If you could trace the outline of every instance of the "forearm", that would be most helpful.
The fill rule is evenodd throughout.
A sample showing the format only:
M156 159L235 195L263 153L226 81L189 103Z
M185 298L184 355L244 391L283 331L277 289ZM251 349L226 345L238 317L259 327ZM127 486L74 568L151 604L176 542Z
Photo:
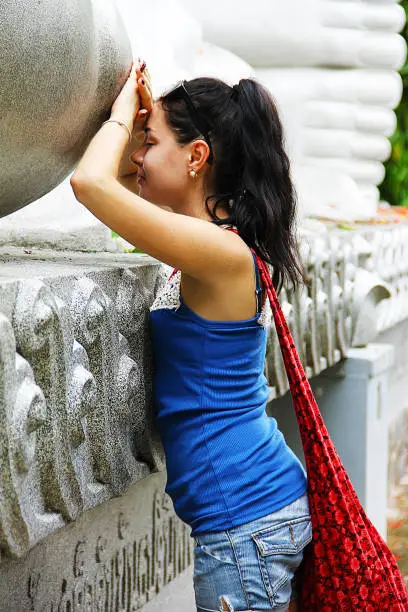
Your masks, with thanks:
M89 144L75 171L73 176L82 182L94 180L98 182L100 178L118 178L121 161L129 139L127 130L118 124L114 123L107 123L100 128Z
M111 177L101 176L90 179L83 176L79 177L72 176L71 183L76 198L98 219L132 244L146 252L146 246L150 245L148 238L152 228L156 227L169 226L169 221L163 217L163 210L159 207L144 200L122 186L120 181Z
M137 195L139 195L140 187L137 181L137 175L134 171L133 173L124 175L119 175L118 179L117 179L121 185L131 192Z
M120 185L135 195L139 195L140 187L137 181L137 173L134 172L129 174L124 175L120 175L117 179ZM155 206L163 210L167 210L168 212L172 212L172 208L166 205L161 205L155 204Z

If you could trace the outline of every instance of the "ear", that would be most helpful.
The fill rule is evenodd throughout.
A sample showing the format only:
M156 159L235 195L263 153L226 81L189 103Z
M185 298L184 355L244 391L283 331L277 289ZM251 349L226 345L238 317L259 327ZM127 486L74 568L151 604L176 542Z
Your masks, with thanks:
M210 154L210 150L208 145L203 139L199 139L193 141L190 145L190 149L188 161L188 170L194 170L198 173L202 170Z

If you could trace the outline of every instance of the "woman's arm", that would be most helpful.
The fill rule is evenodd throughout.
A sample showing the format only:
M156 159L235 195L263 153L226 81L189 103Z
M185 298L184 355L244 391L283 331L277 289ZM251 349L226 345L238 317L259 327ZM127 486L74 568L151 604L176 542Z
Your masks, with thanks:
M128 141L128 131L116 123L106 123L95 135L71 178L71 185L77 199L91 211L94 215L126 240L144 252L169 265L180 269L192 277L213 283L215 279L239 271L248 250L239 238L232 232L224 232L220 228L201 219L174 213L159 207L141 198L124 187L119 181L119 173L121 160ZM145 91L139 93L138 82L140 78L140 70L135 67L112 109L112 118L119 118L127 123L131 132L136 117L140 109L140 98L148 98L147 79Z
M126 189L114 177L88 174L79 178L73 175L71 182L76 198L106 225L139 249L157 259L173 267L180 269L192 277L213 283L215 279L228 274L238 273L244 257L248 258L247 249L243 250L243 243L231 232L225 232L220 228L204 220L170 212L150 203ZM111 145L107 129L97 134L92 143L95 147ZM121 139L121 133L117 129L117 144ZM124 131L122 143L127 137Z

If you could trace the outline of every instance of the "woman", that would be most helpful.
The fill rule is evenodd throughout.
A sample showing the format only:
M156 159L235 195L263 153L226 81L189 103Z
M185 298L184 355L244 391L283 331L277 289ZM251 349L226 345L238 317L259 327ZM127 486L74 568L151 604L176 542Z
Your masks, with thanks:
M76 196L95 216L141 250L176 269L151 307L151 325L155 364L154 387L155 409L166 455L168 493L180 518L191 526L196 545L194 557L194 587L198 612L224 610L228 611L295 610L294 602L290 603L294 576L312 535L307 495L306 473L278 430L276 421L265 414L268 391L264 370L267 330L272 318L260 281L255 253L273 267L273 281L278 288L285 281L296 282L301 275L294 235L295 199L277 111L269 93L256 81L246 78L233 88L216 79L200 78L181 84L153 104L148 70L137 63L113 106L110 117L91 142L70 181ZM128 143L130 132L138 139L144 130L144 142Z

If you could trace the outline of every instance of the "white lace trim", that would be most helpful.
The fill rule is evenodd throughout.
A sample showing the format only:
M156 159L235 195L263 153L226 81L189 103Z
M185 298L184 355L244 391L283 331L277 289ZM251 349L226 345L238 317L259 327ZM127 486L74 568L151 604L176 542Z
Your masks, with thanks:
M163 285L159 289L155 299L149 310L151 311L164 308L165 309L177 309L182 305L179 298L180 294L181 272L179 269L172 277L171 279L167 278ZM166 267L167 276L169 276L167 265Z
M168 278L172 269L166 266L165 272L167 275L167 279L158 290L156 297L151 306L150 311L161 309L167 309L176 310L181 306L180 295L181 271L179 270L173 275L171 279ZM268 297L266 297L265 302L261 310L261 314L257 320L257 323L267 329L269 328L272 322L272 313L270 303Z
M261 313L258 319L257 318L257 323L264 327L265 329L269 329L272 324L272 320L273 316L269 298L266 294L264 305L262 306ZM270 271L270 266L268 266L268 267Z

